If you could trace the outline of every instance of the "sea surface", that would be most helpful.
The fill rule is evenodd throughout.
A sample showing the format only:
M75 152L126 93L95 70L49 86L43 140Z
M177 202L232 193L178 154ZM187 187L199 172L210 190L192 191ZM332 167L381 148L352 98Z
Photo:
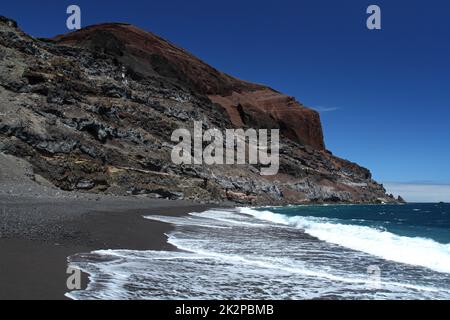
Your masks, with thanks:
M150 216L145 218L174 224L175 230L168 235L168 242L177 247L180 251L142 251L110 250L70 256L70 264L90 274L91 281L87 290L68 293L69 297L75 299L316 299L450 299L450 204L409 204L404 205L355 205L299 206L260 208L215 209L182 217Z

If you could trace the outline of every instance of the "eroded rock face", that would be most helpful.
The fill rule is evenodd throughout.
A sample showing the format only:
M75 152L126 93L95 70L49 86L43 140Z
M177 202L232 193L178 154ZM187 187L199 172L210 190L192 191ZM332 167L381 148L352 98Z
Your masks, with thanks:
M209 95L209 98L214 102L223 106L227 111L233 124L238 127L246 126L256 128L280 129L281 134L290 139L303 145L307 145L319 150L324 150L325 148L321 123L319 114L315 111L303 106L293 98L279 93L269 88L255 90L243 90L240 92L234 92L230 95L226 96L218 95Z
M270 88L236 79L213 68L189 53L150 33L125 24L103 24L66 35L59 36L54 39L56 43L92 49L91 50L112 55L127 67L136 77L142 77L158 75L175 81L181 84L192 88L197 92L207 95L214 102L225 108L232 123L237 127L249 126L259 128L279 128L284 136L296 142L319 149L325 148L320 117L317 112L303 106L293 98L282 94Z
M324 202L396 202L392 197L387 196L383 186L374 182L368 170L348 161L335 157L324 149L320 120L317 113L302 106L293 99L263 86L246 83L224 74L205 64L190 54L153 35L128 25L112 24L91 27L53 40L40 41L25 35L10 19L0 18L0 151L31 162L35 176L41 176L63 190L158 198L185 199L206 202L221 202L226 200L248 204L274 204ZM278 128L282 131L280 151L280 170L277 175L264 177L259 174L258 166L246 165L199 166L177 165L172 163L170 156L174 143L170 141L173 130L180 128L192 128L194 121L203 121L204 129L215 128L222 130L235 127Z

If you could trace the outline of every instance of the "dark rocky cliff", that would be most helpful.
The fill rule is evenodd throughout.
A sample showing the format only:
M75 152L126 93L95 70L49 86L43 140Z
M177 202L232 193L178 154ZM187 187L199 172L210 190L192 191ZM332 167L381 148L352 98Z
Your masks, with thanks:
M56 37L54 41L59 44L85 48L98 52L109 54L125 65L129 71L136 77L159 76L170 79L201 94L206 95L214 102L225 108L234 126L241 127L247 125L254 127L263 124L266 129L277 128L287 137L302 144L309 145L317 149L325 149L319 114L315 111L304 107L294 99L265 86L249 83L232 77L213 68L189 53L150 33L126 24L103 24L89 27L73 33Z
M63 190L83 190L87 192L137 195L214 202L229 200L243 203L274 204L320 202L396 202L393 198L386 195L384 188L373 180L368 170L348 161L335 157L325 149L319 114L303 106L294 99L262 85L253 84L233 78L209 66L187 52L154 35L125 24L107 24L95 26L49 40L37 40L23 33L12 20L0 17L0 151L23 158L32 164L35 172ZM276 176L260 177L257 166L245 165L223 166L176 166L169 160L173 144L169 139L176 128L191 127L194 120L204 122L205 129L215 127L222 130L235 127L279 128L282 135L280 172Z

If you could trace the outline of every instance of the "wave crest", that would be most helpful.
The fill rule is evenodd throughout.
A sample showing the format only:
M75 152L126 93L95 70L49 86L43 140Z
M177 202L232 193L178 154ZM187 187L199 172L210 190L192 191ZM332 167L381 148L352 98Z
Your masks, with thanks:
M259 219L287 226L298 228L303 230L307 233L321 240L355 250L360 251L388 260L413 265L425 267L438 272L450 273L450 244L441 244L431 239L400 236L393 233L365 226L349 225L338 223L334 219L298 216L290 216L274 213L268 210L260 211L250 208L239 208L240 213L249 215Z

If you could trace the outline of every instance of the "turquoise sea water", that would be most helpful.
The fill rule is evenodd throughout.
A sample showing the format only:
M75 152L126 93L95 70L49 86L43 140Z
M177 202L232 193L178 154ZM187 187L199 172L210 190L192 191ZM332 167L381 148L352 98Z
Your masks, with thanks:
M332 222L349 225L366 226L379 230L392 232L401 236L412 237L419 237L428 238L444 244L450 244L450 204L440 204L420 203L418 204L394 205L347 205L325 206L299 206L271 208L272 212L290 216L303 216L328 218Z
M151 251L105 250L70 257L70 263L90 274L91 282L87 290L69 293L72 299L429 299L450 299L450 237L449 204L410 204L405 205L378 205L296 206L269 208L248 208L218 209L195 213L183 217L149 216L145 218L172 224L175 229L168 235L168 241L180 251Z

